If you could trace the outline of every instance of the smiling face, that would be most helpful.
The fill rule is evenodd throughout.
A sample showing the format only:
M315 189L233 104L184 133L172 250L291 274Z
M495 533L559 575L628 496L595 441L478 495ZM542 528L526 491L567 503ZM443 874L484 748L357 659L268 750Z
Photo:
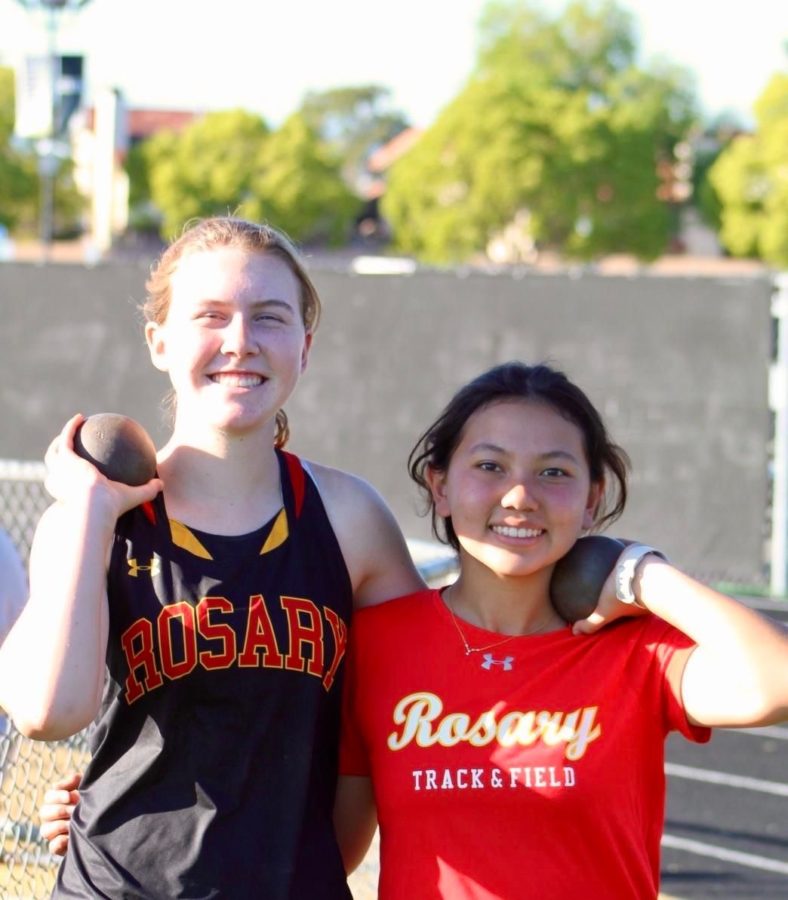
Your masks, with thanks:
M602 486L591 482L581 429L547 405L537 401L513 400L497 402L480 408L469 417L446 471L428 470L428 480L437 514L451 519L465 564L474 559L498 575L527 576L552 565L568 551L583 530L591 527Z
M311 338L302 321L300 284L285 261L276 255L252 252L239 247L228 246L186 253L178 262L170 283L170 303L164 323L147 322L146 336L154 365L169 374L177 399L176 429L199 430L207 428L235 435L265 426L274 432L276 413L290 396L307 361Z

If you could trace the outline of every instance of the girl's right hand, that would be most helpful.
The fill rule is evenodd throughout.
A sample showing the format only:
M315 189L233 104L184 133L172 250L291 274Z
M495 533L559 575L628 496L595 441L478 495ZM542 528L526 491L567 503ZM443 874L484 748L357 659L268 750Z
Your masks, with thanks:
M50 852L55 855L62 856L66 853L68 847L70 822L76 805L79 800L79 788L82 777L80 773L71 773L62 780L54 783L52 787L45 792L42 805L39 810L39 814L41 821L40 834L48 843Z
M44 484L47 491L57 500L67 504L72 503L84 504L95 500L105 505L114 521L127 511L153 499L163 488L160 478L154 478L145 484L137 487L109 480L99 472L97 468L74 452L74 437L79 427L86 418L78 413L69 420L50 444L45 455L46 475Z

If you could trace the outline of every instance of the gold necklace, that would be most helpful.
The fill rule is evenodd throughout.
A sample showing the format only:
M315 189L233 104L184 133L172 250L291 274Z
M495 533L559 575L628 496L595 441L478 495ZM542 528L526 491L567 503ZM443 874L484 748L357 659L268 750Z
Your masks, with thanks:
M444 592L441 596L450 614L452 621L463 644L466 656L476 653L487 651L503 645L517 637L536 635L545 630L549 627L550 623L549 621L533 631L527 633L527 635L510 635L497 641L487 645L479 647L471 647L461 627L450 602L448 592Z

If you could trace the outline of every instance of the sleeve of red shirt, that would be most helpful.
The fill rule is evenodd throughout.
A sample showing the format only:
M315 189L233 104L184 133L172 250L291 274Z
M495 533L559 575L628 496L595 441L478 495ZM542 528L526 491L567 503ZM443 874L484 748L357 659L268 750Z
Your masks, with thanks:
M704 743L709 741L712 733L710 728L691 724L687 718L680 693L676 691L667 675L668 664L678 655L684 656L684 663L696 645L692 640L677 629L655 616L646 631L646 639L657 659L662 678L663 692L663 714L667 731L677 731L690 741Z

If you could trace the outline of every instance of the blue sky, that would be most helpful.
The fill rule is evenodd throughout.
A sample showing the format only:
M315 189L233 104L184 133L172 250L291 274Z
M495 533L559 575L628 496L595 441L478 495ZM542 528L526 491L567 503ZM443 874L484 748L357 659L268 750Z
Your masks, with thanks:
M61 52L85 53L88 99L101 87L120 87L130 105L194 109L241 107L260 113L274 126L297 108L305 91L349 84L378 83L392 87L394 101L416 124L424 126L460 90L470 72L475 57L475 25L485 0L280 0L276 3L240 0L91 0L78 14L59 16L58 44ZM729 108L749 122L752 104L775 71L788 69L788 2L784 0L620 0L620 4L635 14L644 62L658 54L693 70L704 111L711 116ZM26 11L17 0L0 0L0 63L13 65L21 52L41 52L45 46L44 18ZM561 10L564 0L543 0L547 10Z

